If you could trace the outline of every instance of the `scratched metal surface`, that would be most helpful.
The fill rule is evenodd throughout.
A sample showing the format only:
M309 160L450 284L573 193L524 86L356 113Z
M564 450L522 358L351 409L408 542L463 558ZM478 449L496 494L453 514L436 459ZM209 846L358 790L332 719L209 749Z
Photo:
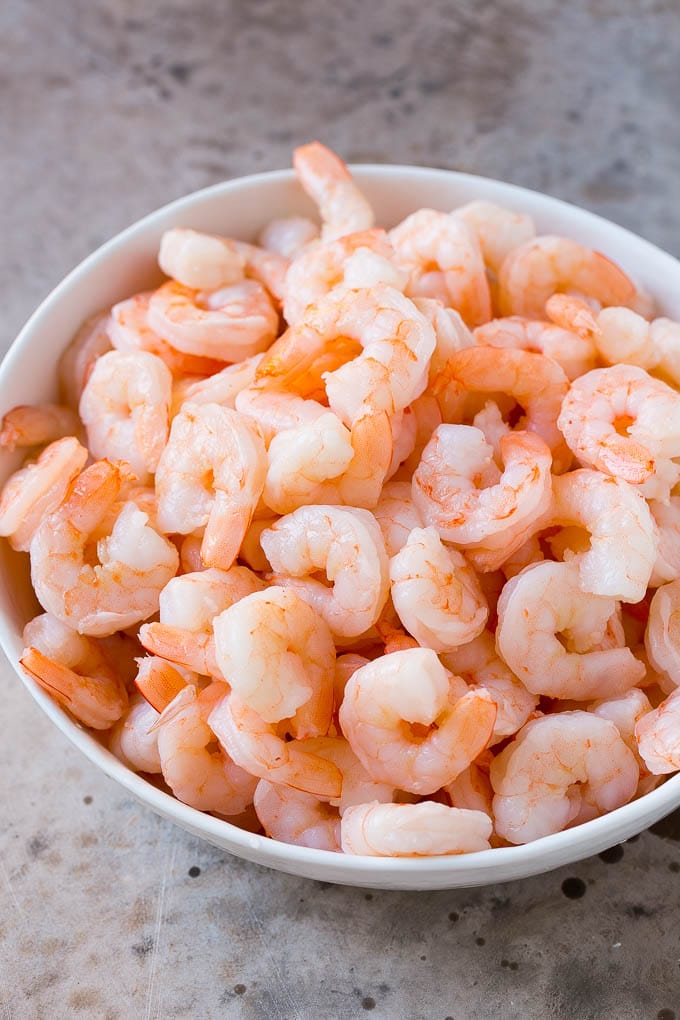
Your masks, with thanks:
M231 175L287 164L293 144L319 135L351 160L424 163L488 174L564 197L619 221L676 253L680 252L680 129L678 120L680 7L672 1L596 0L563 4L523 0L487 3L391 2L280 3L258 0L135 3L131 0L6 0L0 8L0 187L3 350L39 299L92 248L143 213L176 196ZM424 894L374 893L296 880L234 860L145 812L81 758L45 720L5 665L0 753L0 998L3 1018L346 1018L370 1015L379 1018L672 1018L680 1015L680 819L671 819L617 851L547 876L488 889Z

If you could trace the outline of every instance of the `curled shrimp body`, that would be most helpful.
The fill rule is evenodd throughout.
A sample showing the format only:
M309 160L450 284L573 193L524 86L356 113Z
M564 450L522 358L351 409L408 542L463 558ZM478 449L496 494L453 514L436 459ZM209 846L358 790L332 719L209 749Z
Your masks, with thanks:
M516 316L492 320L478 327L473 334L478 345L499 348L507 348L537 352L551 358L558 363L570 381L596 367L596 349L594 343L587 338L553 323Z
M264 248L291 260L297 258L305 249L309 245L318 240L320 231L318 225L308 218L300 216L292 216L272 219L261 231L258 240L260 245Z
M498 616L497 642L498 652L531 693L581 701L618 695L635 685L644 677L645 668L626 646L593 650L605 637L609 621L616 612L616 600L584 593L581 587L578 565L545 561L530 565L505 585L497 606Z
M268 447L275 436L284 431L312 423L328 412L328 408L314 400L304 398L292 392L271 390L254 385L243 388L236 396L234 406L241 413L255 421Z
M12 408L3 416L0 431L0 447L12 451L18 448L24 448L51 443L61 438L79 434L81 428L79 419L69 407L55 404L46 404L37 406L23 405Z
M516 737L491 763L490 777L495 794L493 804L496 832L511 843L520 844L563 830L579 816L585 805L591 816L611 811L631 800L637 790L639 771L634 755L626 746L615 725L588 712L570 711L533 720L527 723Z
M252 775L272 783L281 784L322 799L328 800L340 797L342 786L342 774L333 762L305 750L300 740L284 740L285 727L266 721L237 694L233 693L221 701L212 711L208 720L212 731L231 757Z
M159 714L141 694L134 694L130 700L128 708L112 729L108 737L108 749L129 768L136 772L156 774L161 772L161 763L158 747L158 732L152 729L159 718Z
M461 553L443 545L436 530L431 528L415 528L400 551L390 561L391 595L400 620L421 646L444 652L470 641L483 631L488 618L488 608L475 574Z
M314 736L327 732L332 716L335 651L330 630L315 610L295 590L273 586L244 597L218 615L213 622L216 656L219 668L242 700L269 724L297 717L296 736Z
M88 446L94 458L125 459L141 482L146 482L157 467L159 459L167 441L172 385L171 373L161 359L147 352L127 353L115 350L103 355L97 359L81 397L80 414L87 430Z
M453 210L451 215L466 224L476 235L486 265L496 277L506 256L514 249L525 243L535 236L536 232L533 219L528 215L512 211L485 200L474 200Z
M84 467L88 457L88 452L75 437L66 437L52 443L42 451L36 462L30 463L12 475L4 485L0 499L0 535L8 537L12 548L21 551L28 551L33 536L42 518L56 509L65 498L72 483Z
M667 675L674 685L680 686L680 579L657 588L650 604L649 617L645 634L645 645L650 662L659 673Z
M295 171L304 190L319 208L322 221L322 241L328 241L357 231L371 229L374 221L374 214L367 200L356 186L346 165L327 147L316 141L294 149L293 160Z
M539 318L544 314L545 304L552 295L558 292L573 291L595 299L602 305L630 305L637 300L637 291L632 281L617 265L600 253L587 248L570 239L551 235L546 235L533 238L508 253L501 266L499 277L499 301L502 314Z
M430 209L422 209L409 216L388 234L395 251L397 263L410 273L405 292L412 297L438 298L445 306L455 308L470 327L489 320L491 313L490 292L481 251L476 235L462 219Z
M558 425L558 417L569 386L567 378L558 364L546 356L522 350L477 347L455 353L448 362L446 375L450 383L455 383L472 392L485 393L503 392L513 397L525 411L524 429L540 436L552 450L555 471L565 470L572 460Z
M680 455L680 393L636 366L620 365L594 370L574 381L564 399L557 423L570 448L581 461L598 469L633 484L647 483L641 493L650 498L666 497L678 478L680 471L670 460Z
M658 541L657 556L650 582L651 586L656 587L669 581L674 581L680 577L680 494L669 498L667 502L653 500L648 503L658 532Z
M366 770L353 751L348 741L340 736L321 736L300 741L299 746L309 752L333 762L342 773L342 788L340 796L331 800L331 804L335 806L341 817L349 807L371 801L392 802L396 791L391 784L377 782ZM356 660L361 656L354 656Z
M417 421L430 431L443 421L459 421L463 412L466 394L462 386L448 380L447 369L449 359L458 351L475 345L475 338L456 309L445 307L440 300L423 297L414 297L413 303L432 326L435 334L435 348L431 357L428 372L428 392L419 397L411 406ZM424 446L424 441L415 446Z
M69 495L57 510L43 518L34 535L30 547L32 584L43 607L83 635L105 636L137 623L153 614L158 608L160 591L177 570L179 559L175 546L150 527L147 514L139 510L133 502L125 503L108 537L100 538L96 545L97 564L92 566L86 555L92 534L117 500L127 474L126 466L100 460L86 469L76 481Z
M493 461L493 450L480 430L472 426L441 425L435 431L413 476L412 489L413 500L425 522L435 527L444 540L462 546L502 547L506 556L523 543L526 529L545 513L551 502L551 453L540 436L527 432L512 432L501 437L499 446L504 465L502 474Z
M221 747L215 750L210 749L215 741L208 719L213 709L228 692L227 684L214 683L200 692L192 684L184 688L163 712L157 722L158 749L163 777L177 799L199 810L214 812L228 817L240 814L252 802L257 782L252 776L237 765Z
M497 651L493 635L488 631L484 631L478 637L456 649L441 656L441 660L447 669L461 677L470 685L476 685L487 690L498 708L492 736L491 746L508 736L514 734L527 722L538 703L538 697L527 689L500 657ZM470 806L465 803L456 806Z
M650 773L654 775L662 775L680 770L680 689L675 688L660 705L637 720L635 727L635 734L639 753Z
M389 592L389 565L380 529L372 514L362 509L319 505L302 507L277 521L261 535L262 547L274 571L277 583L291 587L313 606L337 637L354 637L360 635L376 622L385 603ZM313 577L319 570L325 571L332 588Z
M600 700L589 706L589 711L601 718L610 720L617 728L625 744L634 753L643 771L645 766L638 756L638 748L635 731L637 724L642 717L652 710L652 706L646 694L638 688L633 688L617 698Z
M430 794L450 782L474 760L489 743L497 708L486 691L469 691L457 700L453 700L450 675L431 649L413 648L385 655L356 670L348 682L339 715L340 725L354 752L374 779L420 795Z
M668 318L658 318L651 322L630 309L610 307L602 310L597 317L598 330L595 339L600 356L610 365L623 363L637 366L650 372L656 372L677 387L680 383L680 324Z
M412 499L412 491L410 482L391 481L383 486L378 503L374 509L373 513L380 527L388 556L392 558L403 548L412 530L423 526L423 521Z
M160 594L159 601L160 621L143 625L140 629L140 639L145 648L156 655L199 673L222 679L222 674L217 664L212 624L219 614L241 599L265 587L264 582L245 566L233 566L227 571L211 568L181 575L170 580Z
M209 403L201 405L185 405L173 421L168 442L160 458L155 481L158 498L158 520L165 533L189 534L204 528L201 554L205 565L228 569L235 560L242 540L250 524L263 489L266 475L266 452L259 430L248 418L229 408Z
M158 259L160 267L165 274L188 288L210 291L236 283L242 279L244 274L244 261L233 242L218 236L206 234L188 228L173 228L164 232L160 244Z
M44 613L30 621L24 629L23 638L25 645L20 661L25 672L84 725L99 730L107 730L122 716L128 704L127 690L120 674L112 669L97 641L79 634L50 613Z
M341 834L342 848L345 853L366 856L393 857L433 856L466 853L488 849L492 828L491 818L482 812L455 808L439 803L427 801L417 804L383 804L376 802L349 807L341 820Z
M553 503L551 522L563 525L579 525L589 531L591 536L590 548L577 556L580 580L584 591L634 603L642 600L648 587L657 554L657 542L653 518L645 499L629 483L596 471L581 469L553 478Z
M105 311L96 313L85 320L59 359L57 373L58 371L60 397L66 405L74 409L78 408L80 397L92 367L99 356L112 348L108 330L110 322L109 313Z
M148 312L148 323L153 330L182 352L223 361L239 361L264 351L275 338L278 330L278 315L264 286L253 279L244 281L210 292L196 291L172 281L161 286L150 298Z
M262 778L258 783L254 797L254 805L257 816L267 835L281 842L323 850L340 851L340 819L337 809L311 795L278 783L272 783Z
M256 370L263 355L256 355L236 364L228 366L205 378L186 376L174 383L172 397L172 418L178 413L184 403L196 404L215 403L235 410L237 395L244 389L251 386L254 381Z

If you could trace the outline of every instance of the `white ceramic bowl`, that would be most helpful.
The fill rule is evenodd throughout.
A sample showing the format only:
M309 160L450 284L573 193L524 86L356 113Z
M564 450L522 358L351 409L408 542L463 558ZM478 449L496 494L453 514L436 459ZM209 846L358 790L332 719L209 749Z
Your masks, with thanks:
M603 817L523 846L497 849L455 857L396 859L354 857L292 846L254 835L186 806L127 769L24 675L18 665L23 624L39 610L30 587L26 556L13 553L4 541L0 550L0 642L27 689L58 728L97 766L150 808L199 837L238 856L293 874L338 883L391 889L429 889L484 885L536 874L588 857L641 831L680 804L680 775L671 778L655 791ZM185 197L144 218L93 253L50 294L21 331L0 369L0 411L21 403L36 403L56 397L55 371L59 355L85 317L155 283L161 278L155 261L162 232L172 226L187 226L246 239L253 238L264 224L276 215L314 212L289 170L232 180ZM355 178L375 208L378 223L389 227L420 206L447 210L475 198L485 198L533 215L541 233L565 234L613 257L656 297L664 313L680 319L680 263L648 242L594 215L544 195L480 177L417 167L354 166ZM19 463L18 457L2 456L0 484Z

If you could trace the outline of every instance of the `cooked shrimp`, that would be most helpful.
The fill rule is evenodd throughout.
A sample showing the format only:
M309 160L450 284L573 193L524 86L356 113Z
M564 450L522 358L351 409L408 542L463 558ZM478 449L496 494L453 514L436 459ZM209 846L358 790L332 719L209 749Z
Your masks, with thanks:
M108 312L99 312L85 320L59 359L57 373L58 371L60 396L65 404L74 409L78 408L81 394L96 358L112 348L108 332L109 318Z
M468 325L472 327L488 320L491 315L490 293L481 250L475 233L463 221L448 214L429 209L422 209L409 216L389 232L389 238L395 249L397 263L410 273L405 292L411 297L437 298L446 306L456 309Z
M113 306L107 324L107 329L111 345L118 350L129 353L144 351L155 355L163 361L176 380L186 376L199 376L210 375L222 369L223 362L211 357L205 357L179 350L153 330L148 323L149 304L154 292L148 291L136 295Z
M597 317L599 332L596 341L600 356L610 365L623 363L637 366L650 372L657 372L673 385L680 386L680 324L668 318L657 318L651 323L630 309L610 307L602 310Z
M435 348L432 354L428 371L428 391L417 400L436 402L441 416L440 421L435 421L431 424L430 431L442 421L453 422L461 420L467 393L462 386L449 380L447 370L449 359L458 351L475 346L475 338L457 310L443 306L441 301L423 297L416 297L412 301L432 326L435 334ZM417 418L422 417L417 406L412 406Z
M110 731L107 742L109 750L132 771L156 774L161 772L161 763L158 747L158 732L152 728L159 718L159 712L140 694L134 694L124 714Z
M616 613L616 600L584 593L581 587L578 565L545 561L531 565L507 583L498 602L498 626L496 637L499 654L531 693L581 701L613 696L623 693L640 681L645 673L644 665L635 658L628 647L618 647L591 651L605 636L609 619Z
M212 568L184 574L171 579L159 595L160 621L142 625L139 635L144 647L151 652L200 674L225 679L217 663L212 625L218 615L244 597L265 588L265 583L245 566L233 566L227 570Z
M271 566L261 546L260 540L262 532L273 525L277 517L267 517L253 520L243 540L239 553L239 559L253 571L267 573L271 571Z
M356 231L369 229L373 226L374 215L369 203L354 183L347 167L339 157L324 145L316 141L294 149L293 160L295 171L304 190L319 208L322 224L322 241L328 241Z
M531 534L515 551L504 557L500 569L507 580L519 574L523 569L531 564L542 561L546 558L538 534ZM473 551L469 556L474 565L481 570L483 551ZM589 548L587 535L579 529L574 529L584 536L584 552ZM553 546L550 537L548 541L556 559L565 557L558 557ZM569 529L562 529L558 534L562 534ZM536 527L540 527L539 522Z
M520 350L478 347L458 352L452 356L447 365L447 378L472 392L485 393L503 392L512 396L524 409L526 416L523 427L541 437L552 451L556 471L566 470L571 460L558 424L558 418L569 384L564 372L553 360L542 355Z
M504 259L512 250L529 241L536 233L534 221L529 215L515 212L485 200L475 200L453 209L451 216L465 223L476 235L486 265L497 278Z
M613 810L631 800L637 789L639 770L635 759L612 722L583 711L569 711L536 719L527 723L516 737L491 763L490 777L494 791L493 807L496 832L511 843L522 844L562 830L578 817L585 803L597 815Z
M546 235L533 238L508 253L501 267L499 277L499 298L502 315L519 315L538 319L544 314L545 304L552 295L558 292L574 291L597 300L602 305L630 305L638 299L635 285L620 267L598 252L587 248L572 240L552 235Z
M373 778L420 795L430 794L450 782L484 750L490 740L497 708L486 691L470 691L455 702L450 695L450 676L431 649L414 648L383 656L358 669L348 681L339 715L340 725L354 752Z
M680 686L680 579L657 588L650 604L649 617L645 637L645 646L652 666L660 673L668 676L674 685Z
M680 689L676 688L658 707L639 718L635 727L635 734L639 753L649 771L656 776L680 770Z
M327 732L332 715L335 650L330 630L316 611L295 590L272 586L265 590L246 596L218 615L213 622L217 664L239 697L268 722L274 723L297 716L296 736L313 736Z
M412 499L411 483L391 481L383 486L379 500L373 512L381 530L388 556L392 558L403 548L411 531L415 528L422 528L423 521Z
M527 527L532 526L549 509L552 498L550 469L552 460L549 449L539 436L528 432L513 432L501 437L500 446L504 467L502 475L493 462L493 450L480 430L470 426L441 425L435 431L413 476L412 489L413 501L425 521L436 528L442 538L457 545L500 549L506 557L525 541Z
M395 254L384 230L373 229L353 233L335 240L314 246L300 254L291 264L285 279L284 316L289 325L295 325L302 320L308 306L313 305L337 287L367 287L383 281L401 290L405 281L394 264L388 260ZM357 256L362 272L358 282L352 282L357 275Z
M177 668L166 660L157 656L149 655L137 659L137 670L134 679L134 683L139 693L153 708L158 713L162 712L185 686L191 683L196 683L198 678L188 670Z
M286 288L286 278L290 263L289 259L277 253L256 245L233 239L231 243L242 258L244 263L246 276L260 283L274 300L278 307L283 301Z
M577 555L580 583L585 592L635 603L643 598L649 584L657 553L657 542L652 515L644 498L628 482L592 470L582 469L553 478L553 504L551 524L577 525L590 531L590 548Z
M67 498L56 511L43 518L31 542L31 578L36 594L43 607L82 634L104 636L137 623L153 614L158 608L160 591L177 570L179 559L175 545L149 527L148 516L131 503L125 503L109 536L97 542L96 552L99 563L93 567L87 559L89 537L117 500L128 469L119 463L100 461L89 467L79 476Z
M95 458L125 459L142 483L157 469L159 459L167 441L172 382L170 371L160 358L147 352L127 353L115 350L102 355L96 362L81 396L80 415L86 427L89 449Z
M23 638L26 646L20 660L25 672L78 720L93 729L104 730L113 725L125 711L128 701L127 692L121 676L110 667L97 641L77 633L50 613L44 613L30 621L24 629Z
M267 835L281 842L322 850L340 851L340 818L337 809L311 795L278 783L272 783L263 779L258 782L254 797L254 804L257 815Z
M318 225L308 218L299 216L291 216L272 219L261 231L258 240L262 247L291 260L296 259L309 245L318 240L320 232Z
M421 646L444 652L465 644L482 632L488 618L488 608L475 574L459 551L445 548L435 528L415 528L400 551L390 561L391 595L400 620Z
M228 692L227 684L214 683L201 692L191 685L183 689L161 715L156 724L158 747L163 777L172 790L177 799L199 810L215 812L226 817L240 814L252 801L257 783L253 777L237 765L222 748L212 750L214 735L207 721L214 708Z
M564 399L557 423L571 449L580 460L620 479L639 485L646 483L640 492L648 498L665 498L680 476L680 469L671 459L680 456L680 393L641 369L626 365L616 365L608 368L594 370L574 381Z
M348 741L340 736L320 736L299 741L300 748L333 762L342 773L342 788L340 796L331 800L331 804L335 806L341 817L347 808L370 801L391 802L397 792L391 784L378 782L368 773L353 751ZM356 660L361 656L354 656Z
M649 501L649 507L658 532L657 556L649 586L656 587L666 582L677 580L680 576L680 494L669 498L667 503L655 500Z
M257 425L268 448L274 437L281 432L314 422L328 412L328 408L317 401L303 398L293 392L272 390L253 385L242 388L236 396L234 403L236 410L252 419Z
M349 808L342 817L341 826L342 849L345 853L366 856L397 857L433 856L474 852L488 849L493 826L490 818L482 812L459 809L430 801L415 804L382 804L375 802Z
M243 278L245 263L234 242L224 238L185 228L173 228L164 232L161 238L158 259L159 266L166 275L188 288L210 291L239 282Z
M474 332L475 341L480 345L498 348L507 348L537 352L551 358L560 365L568 379L572 380L594 368L596 364L596 349L592 341L553 323L519 317L494 319L478 327Z
M198 404L213 403L235 410L237 397L240 392L253 384L257 368L262 358L261 354L229 366L205 378L187 377L175 382L173 389L173 402L172 406L173 416L178 413L184 403Z
M262 533L261 544L273 568L277 583L293 588L325 619L333 634L343 637L355 637L367 630L376 622L385 603L389 590L389 565L380 529L374 517L366 510L316 505L302 507L274 523L270 529ZM311 576L324 569L332 587Z
M239 361L265 350L276 336L278 329L278 315L263 285L253 280L246 280L211 292L195 291L172 281L161 286L150 298L148 312L148 323L153 330L182 352L223 361Z
M80 434L81 426L78 417L70 408L55 404L46 404L35 406L24 405L14 407L3 416L0 431L0 447L13 451L18 447L23 448L51 443L59 439Z
M492 818L492 807L493 793L487 769L482 768L479 764L473 763L452 782L443 789L449 798L452 807L471 810L480 811Z
M3 488L0 498L0 535L8 537L11 547L20 551L28 551L33 536L42 518L55 510L65 498L73 481L84 467L88 457L88 452L75 437L66 437L53 442L42 451L36 462L30 463L9 477Z
M258 429L248 418L228 408L209 403L201 405L185 405L172 422L169 439L160 459L156 475L156 488L159 500L158 517L162 528L168 533L189 534L204 527L201 555L205 565L228 569L235 560L242 540L250 524L264 486L266 471L266 451Z
M504 436L508 435L513 431L504 419L500 408L495 401L489 400L484 405L473 417L472 425L483 433L486 440L493 449L493 456L497 466L502 467L502 460L500 440Z
M589 711L601 718L610 720L617 728L621 737L628 748L638 757L638 747L635 732L637 724L642 717L652 710L652 705L644 692L637 688L633 688L624 694L612 699L598 700L589 706ZM638 761L639 766L643 762Z
M252 775L269 782L282 784L323 799L332 799L340 796L342 785L342 774L334 763L302 749L298 740L286 741L277 731L283 728L265 720L234 692L215 706L209 717L209 725L220 743L236 761Z
M527 722L538 703L538 697L530 692L514 674L498 654L493 635L488 631L483 631L478 637L460 647L441 656L441 660L447 669L461 677L469 684L485 688L497 705L497 713L490 746L515 733ZM456 806L470 806L465 803Z

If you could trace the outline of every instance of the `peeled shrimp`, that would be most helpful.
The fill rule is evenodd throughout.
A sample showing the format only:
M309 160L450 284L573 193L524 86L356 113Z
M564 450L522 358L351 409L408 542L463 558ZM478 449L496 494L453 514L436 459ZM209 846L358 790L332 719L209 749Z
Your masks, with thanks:
M112 729L108 737L108 749L132 771L152 774L161 773L161 763L158 747L158 731L151 729L159 719L159 714L141 694L134 694L131 699L128 708Z
M369 229L373 226L374 216L370 205L354 183L347 167L330 149L316 141L295 149L293 157L294 167L303 189L318 206L322 221L322 241L328 241L356 231Z
M489 744L497 708L486 691L470 691L454 702L450 696L450 675L431 649L414 648L385 655L356 670L348 682L339 715L341 727L354 752L373 778L420 795L432 793L453 780Z
M475 574L461 553L454 549L447 549L442 543L436 530L432 527L414 529L400 551L390 561L391 595L396 609L403 624L422 646L444 652L470 641L482 632L488 617L488 608Z
M156 477L156 488L159 500L158 517L161 527L168 533L188 534L204 527L201 555L205 565L228 569L236 557L242 540L250 524L264 485L266 470L266 452L258 429L248 418L228 408L209 403L201 405L185 405L172 422L169 439L159 461Z
M185 669L179 668L161 657L149 655L137 659L137 670L134 679L134 683L139 693L153 708L158 713L162 712L185 686L191 683L196 683L198 679L196 675Z
M629 309L609 307L602 310L597 317L598 333L595 340L601 357L610 365L623 363L637 366L650 372L656 372L666 378L671 384L680 385L680 324L668 318L658 318L650 323L644 317Z
M99 356L112 348L108 332L109 320L109 312L99 312L86 319L61 356L58 363L58 371L60 395L66 405L74 409L78 408L80 397L92 367Z
M205 378L186 376L174 383L172 397L172 418L178 413L184 403L198 404L213 403L235 410L237 395L254 382L256 370L263 355L256 355L243 361L226 367Z
M675 686L680 686L680 579L657 588L650 604L649 617L645 637L645 645L651 664L659 673L667 675Z
M658 707L642 716L636 723L635 732L639 754L644 761L647 768L653 775L661 775L677 771L680 767L680 689L676 688Z
M680 469L671 459L680 456L680 393L641 369L626 365L617 365L607 368L594 370L574 381L564 399L557 423L570 448L581 461L632 484L647 483L641 491L647 498L665 498L680 476Z
M165 274L188 288L210 291L239 282L244 277L244 260L233 243L227 239L185 228L174 228L165 231L161 239L158 257L159 266Z
M155 654L201 674L223 679L223 675L217 664L212 624L219 614L246 596L264 589L265 583L246 567L236 565L225 571L212 568L184 574L171 579L161 592L159 598L160 621L143 625L140 629L140 639L144 647Z
M499 298L502 315L520 315L538 319L543 315L547 300L557 292L574 291L597 300L602 305L630 305L637 300L637 291L632 281L617 265L600 253L587 248L570 239L551 235L534 237L508 253L501 266L499 277Z
M238 361L264 351L276 336L278 329L278 315L264 286L253 279L244 281L210 292L195 291L173 281L164 284L153 294L149 302L148 321L151 328L183 353L213 358L223 361Z
M389 589L389 566L379 526L371 514L362 509L317 505L302 507L277 521L261 535L262 547L274 571L278 583L292 588L314 607L336 636L353 637L364 632L376 622L385 603ZM325 571L332 588L311 576L319 570Z
M423 521L412 499L411 483L391 481L383 486L379 500L373 512L381 530L388 556L392 558L403 548L412 529L423 527Z
M87 560L86 553L90 537L117 499L127 475L127 467L104 460L95 463L80 475L67 498L56 511L43 518L34 535L30 546L32 583L37 596L43 607L80 633L101 636L111 634L147 618L157 610L160 591L177 570L179 559L175 546L149 526L148 516L131 503L125 504L116 520L110 535L98 541L96 551L99 563L93 567Z
M239 815L252 801L257 783L253 777L237 765L222 748L212 750L214 735L207 721L215 705L219 703L229 691L226 684L214 683L201 692L192 685L185 687L164 711L156 723L159 755L163 777L172 790L177 799L199 810L210 811L226 816Z
M286 258L293 260L301 254L307 246L318 240L320 231L318 225L308 218L299 216L291 216L272 219L261 231L258 240L261 246Z
M395 249L397 263L410 273L405 292L411 297L424 297L437 298L446 306L455 308L470 327L489 320L491 313L490 293L481 251L476 235L462 219L429 209L422 209L409 216L388 234Z
M475 200L453 209L451 216L463 222L475 233L486 265L497 277L505 257L513 250L533 238L536 232L533 220L529 215L518 213L485 200Z
M666 582L680 578L680 494L669 498L667 502L653 500L648 503L658 534L657 556L650 582L651 586L656 587Z
M631 800L637 789L639 770L634 756L625 744L615 725L588 712L569 711L529 721L507 747L492 761L490 775L494 792L493 807L496 832L511 843L522 844L562 830L575 820L586 806L591 817L617 808Z
M657 542L653 519L645 499L628 482L594 471L582 469L553 478L553 508L551 512L551 524L579 525L591 532L590 548L577 556L581 586L585 592L635 603L643 598L649 584L657 553Z
M62 438L79 434L81 426L77 416L69 407L53 404L46 404L37 406L22 405L13 408L3 416L0 431L0 447L13 451L18 447L23 448L46 444Z
M490 818L482 812L453 808L440 803L426 801L418 804L382 804L375 802L349 808L343 816L341 823L342 848L345 853L368 856L391 857L434 856L474 852L488 849L493 825Z
M589 700L621 694L639 682L645 674L645 668L626 646L591 651L605 636L609 620L616 612L616 600L584 593L580 585L579 569L576 564L547 562L530 565L506 584L498 603L498 626L496 637L499 653L531 693L564 699Z
M633 688L621 696L611 699L599 700L589 706L589 711L601 718L610 720L617 728L625 744L638 757L638 749L635 732L637 724L646 714L652 710L652 705L644 692L637 688Z
M258 782L254 797L254 804L257 815L267 835L281 842L322 850L340 851L340 819L337 809L311 795L278 783L271 783L263 779Z
M4 485L0 499L0 535L8 537L12 548L21 551L28 551L33 536L42 518L56 509L65 498L73 481L84 467L88 457L88 452L75 437L66 437L53 442L42 451L36 462L30 463L12 475Z
M592 341L553 323L519 317L494 319L478 327L473 334L478 345L499 348L509 348L537 352L551 358L560 365L568 379L572 380L594 368L596 364L596 348Z
M81 397L80 414L87 430L88 446L94 458L125 459L140 480L144 483L157 468L159 459L167 441L172 382L170 371L160 358L147 352L127 353L115 350L103 355L97 359Z

